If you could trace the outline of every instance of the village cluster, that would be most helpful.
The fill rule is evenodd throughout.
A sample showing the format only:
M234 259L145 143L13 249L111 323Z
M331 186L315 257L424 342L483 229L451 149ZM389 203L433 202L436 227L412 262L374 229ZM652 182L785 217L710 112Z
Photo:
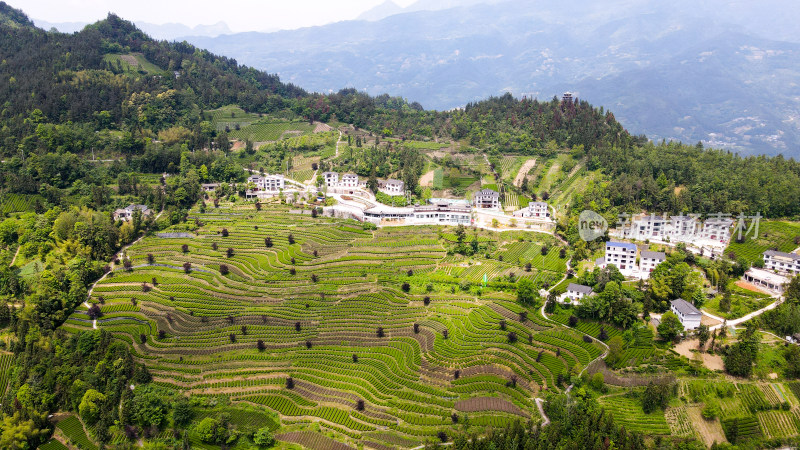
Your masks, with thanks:
M491 228L506 227L551 232L556 228L551 208L546 202L532 202L510 215L503 212L500 193L490 189L483 189L473 194L473 200L433 198L426 203L407 206L388 205L378 201L368 188L367 181L352 173L323 172L319 186L298 183L280 174L253 174L248 179L247 198L269 198L284 194L290 196L302 193L312 193L321 198L327 196L336 199L335 205L323 207L324 214L335 217L350 218L380 226L405 225L461 225ZM723 215L712 216L704 220L698 215L674 215L639 214L620 216L618 227L609 231L609 236L615 239L605 243L604 256L595 260L595 266L603 268L613 265L628 279L647 279L655 268L666 260L666 253L649 250L649 244L673 245L683 242L690 251L715 258L720 256L732 237L735 220ZM745 281L777 295L782 293L789 276L800 274L800 254L768 250L763 253L764 268L751 267L742 277ZM671 309L681 320L687 330L695 329L699 326L702 313L694 305L682 299L671 301ZM577 305L586 297L594 294L592 287L571 283L559 298L560 302ZM377 180L377 190L393 198L408 196L404 182L396 179ZM144 205L131 205L114 212L114 220L130 221L139 210L144 218L151 216L153 212ZM213 191L218 184L202 185L205 191ZM621 240L644 242L636 244Z

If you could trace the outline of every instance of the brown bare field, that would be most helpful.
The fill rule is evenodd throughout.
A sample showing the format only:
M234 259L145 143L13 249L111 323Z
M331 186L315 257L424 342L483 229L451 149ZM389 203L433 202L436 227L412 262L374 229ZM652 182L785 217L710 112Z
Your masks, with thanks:
M688 414L695 429L698 433L703 441L707 446L711 446L714 442L719 443L728 443L727 439L726 439L719 420L715 419L710 421L703 418L701 414L701 406L688 407L687 410Z
M278 440L298 444L306 448L314 450L351 450L354 448L334 440L322 434L309 431L298 431L296 432L292 432L280 434L274 437Z
M423 187L432 187L433 183L434 174L435 170L432 170L428 172L424 174L423 174L419 180L419 185Z
M139 64L137 59L132 55L120 55L120 59L121 59L127 63L132 67L134 68L138 67Z
M744 289L756 292L763 293L767 292L761 289L754 285L743 280L739 280L734 284L737 286Z
M699 342L696 338L691 340L685 340L674 347L675 351L681 355L685 356L691 360L697 358L697 353L690 351L698 349ZM718 355L713 355L706 353L702 353L700 356L705 367L711 370L724 370L724 366L722 358Z
M514 181L514 186L519 187L522 185L522 182L530 170L534 167L536 163L536 159L534 158L525 162L517 174Z
M525 417L529 417L529 415L525 413L512 403L504 399L492 397L474 397L464 400L458 401L454 406L456 410L467 412L492 411L498 411L511 413Z

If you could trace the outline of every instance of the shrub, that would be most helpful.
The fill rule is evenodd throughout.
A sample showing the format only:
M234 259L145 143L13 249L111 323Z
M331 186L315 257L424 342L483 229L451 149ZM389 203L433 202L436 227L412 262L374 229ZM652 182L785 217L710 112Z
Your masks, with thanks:
M578 323L578 319L575 315L571 315L568 320L568 325L571 327L575 327Z
M425 296L423 300L424 305L427 306L429 305L431 300L429 296Z
M404 282L401 286L402 291L408 293L410 290L410 285L408 282Z
M311 349L312 347L312 342L310 340L306 340L305 343L307 349Z
M227 265L225 264L220 264L219 270L221 275L226 275L229 273L229 269Z
M509 332L507 337L509 342L510 343L514 344L513 343L517 342L517 335L516 333L512 331L513 332Z
M407 276L413 276L414 273L412 269L409 269L407 272Z
M602 341L606 341L608 339L608 335L604 327L601 327L600 330L599 334L598 339Z
M583 341L586 343L590 343L592 342L592 338L590 336L586 335L583 336Z
M452 423L457 424L459 420L459 417L457 413L453 412L451 415L451 417Z
M89 318L93 320L94 320L102 316L102 312L98 304L92 304L89 308L87 313Z
M445 431L439 431L437 434L438 439L443 443L448 441L448 436Z

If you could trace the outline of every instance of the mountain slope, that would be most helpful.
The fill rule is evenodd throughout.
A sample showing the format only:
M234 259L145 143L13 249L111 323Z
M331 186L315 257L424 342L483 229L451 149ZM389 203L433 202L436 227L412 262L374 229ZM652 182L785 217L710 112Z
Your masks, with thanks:
M579 0L553 4L534 4L517 0L494 4L481 4L436 11L403 12L376 22L343 22L326 26L273 33L250 33L207 38L189 38L193 44L232 56L255 67L270 68L289 81L323 93L348 85L375 95L385 92L421 102L426 108L449 109L486 96L510 92L515 95L548 98L568 90L602 104L614 105L619 119L629 124L632 131L664 138L717 145L752 153L799 155L797 119L800 97L790 95L800 66L797 50L800 34L787 24L800 13L784 0L774 0L758 5L714 1L694 6L683 0L669 5L638 0L617 0L600 4ZM710 101L709 84L726 99ZM755 125L746 132L740 123L756 116Z

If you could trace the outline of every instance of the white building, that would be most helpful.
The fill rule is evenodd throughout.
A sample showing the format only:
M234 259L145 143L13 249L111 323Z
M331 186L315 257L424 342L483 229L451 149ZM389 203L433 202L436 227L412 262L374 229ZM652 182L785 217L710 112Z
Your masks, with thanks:
M793 253L788 253L771 250L763 252L764 268L780 273L796 274L800 274L800 255Z
M345 173L341 178L338 184L339 187L352 188L358 188L359 184L359 179L357 175L350 173Z
M606 242L605 251L605 255L603 261L604 265L614 264L623 274L631 272L636 267L637 246L634 244L609 241L610 242Z
M648 273L652 272L655 268L659 264L665 261L666 257L665 253L661 252L647 251L642 251L640 254L639 267L640 271L644 273Z
M331 187L338 185L339 179L339 174L336 172L323 172L322 176L326 185L326 186Z
M679 298L671 301L671 311L677 315L684 327L684 330L691 330L696 329L701 325L702 314L694 305L682 299Z
M113 216L114 220L128 221L132 219L134 212L138 210L141 211L143 219L152 215L152 211L148 207L144 205L131 204L127 207L123 209L118 209L114 211Z
M472 207L460 205L444 201L441 201L433 204L418 206L414 206L414 213L413 222L419 224L470 225L472 221Z
M409 219L413 218L414 214L414 208L408 207L395 207L384 205L379 203L374 207L367 209L363 212L364 220L379 225L383 221L392 221L405 223Z
M666 234L666 226L668 222L663 216L651 215L634 220L632 223L631 236L632 239L642 240L655 239L660 240L664 238Z
M693 239L697 234L699 226L697 216L683 215L678 216L671 216L667 235L673 240L682 241Z
M152 211L148 207L144 205L138 205L132 204L127 207L122 209L118 209L114 211L113 216L114 220L119 220L128 221L132 219L134 212L138 210L142 212L142 217L151 215Z
M572 283L570 283L567 288L566 292L562 297L562 301L565 303L579 304L583 298L588 296L593 295L593 289L588 286Z
M784 293L785 285L789 283L789 279L786 277L766 270L755 268L749 268L742 278L747 282L770 291L777 293Z
M388 179L384 181L379 179L378 183L378 187L379 191L391 196L398 196L404 194L404 182L400 180L392 179Z
M527 207L514 212L513 215L516 217L535 218L539 218L546 219L550 217L550 213L549 206L544 202L530 202Z
M253 175L248 178L248 182L252 182L255 186L254 192L262 191L269 192L279 192L285 188L285 179L283 175L279 174L272 175L265 175L267 176Z
M474 202L477 208L492 208L496 209L500 207L499 193L490 189L482 189L475 194L474 198Z
M730 239L731 234L730 230L733 224L733 220L729 218L710 218L703 222L702 229L699 234L700 238L716 241L723 243L727 243Z

